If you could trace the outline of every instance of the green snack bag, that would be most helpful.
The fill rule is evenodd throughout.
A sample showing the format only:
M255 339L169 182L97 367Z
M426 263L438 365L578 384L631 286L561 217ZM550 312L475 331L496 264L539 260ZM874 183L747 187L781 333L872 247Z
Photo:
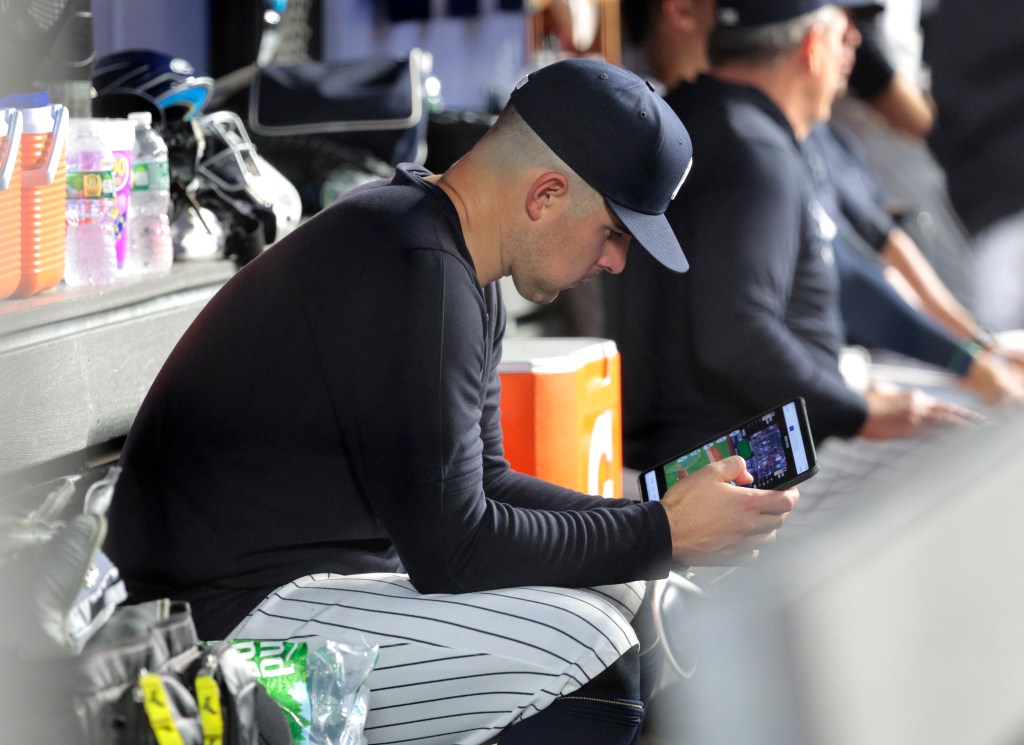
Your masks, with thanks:
M285 712L288 719L294 745L309 745L308 736L312 718L310 701L307 683L307 670L308 650L305 642L264 641L255 640L232 640L231 644L249 664L254 678L261 683L269 694Z

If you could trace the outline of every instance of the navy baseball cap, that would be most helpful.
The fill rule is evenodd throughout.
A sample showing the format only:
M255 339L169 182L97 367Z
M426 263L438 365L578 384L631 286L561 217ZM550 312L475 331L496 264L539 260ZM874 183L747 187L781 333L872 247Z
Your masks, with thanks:
M641 246L663 265L677 272L685 272L689 266L677 239L664 214L688 174L692 160L692 144L687 131L674 112L655 91L652 85L634 74L609 63L591 58L575 58L552 63L522 78L511 95L510 103L541 140L586 182L603 196L609 207Z
M767 25L788 20L814 11L826 5L834 5L844 8L875 8L881 10L885 4L879 0L722 0L718 3L716 15L718 24L725 27L745 27Z

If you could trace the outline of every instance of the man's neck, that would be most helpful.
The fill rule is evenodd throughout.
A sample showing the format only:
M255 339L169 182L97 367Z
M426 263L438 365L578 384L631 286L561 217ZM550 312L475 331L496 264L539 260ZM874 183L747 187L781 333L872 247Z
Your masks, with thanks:
M468 169L461 168L458 163L444 173L426 178L441 188L451 201L457 213L465 242L473 261L479 283L484 286L499 279L503 274L501 261L500 240L500 230L487 230L482 226L496 224L488 221L488 214L491 209L491 205L481 203L476 197L480 192Z
M708 65L705 45L702 40L696 38L683 40L663 32L660 36L656 32L644 46L645 58L652 73L670 90L680 83L693 81L702 73L707 71Z

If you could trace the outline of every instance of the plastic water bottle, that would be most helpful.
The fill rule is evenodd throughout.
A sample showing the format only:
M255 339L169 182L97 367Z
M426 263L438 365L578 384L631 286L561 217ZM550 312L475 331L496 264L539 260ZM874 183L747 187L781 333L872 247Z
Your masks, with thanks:
M170 183L167 145L152 127L152 118L150 112L133 112L127 117L136 123L135 148L133 154L133 178L128 221L129 246L125 262L125 270L131 274L159 274L169 272L173 262L173 245L169 220L170 202Z
M64 279L68 286L97 285L111 284L118 277L114 215L115 198L113 173L115 160L112 152L104 143L91 122L86 119L72 120L67 155L67 192L66 211L67 231Z

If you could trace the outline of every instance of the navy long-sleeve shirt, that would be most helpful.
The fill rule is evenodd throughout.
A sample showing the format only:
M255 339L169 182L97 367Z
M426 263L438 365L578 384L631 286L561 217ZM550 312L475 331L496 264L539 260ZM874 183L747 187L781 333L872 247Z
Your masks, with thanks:
M895 222L880 205L881 193L861 164L825 123L814 128L803 144L803 151L815 184L817 200L837 225L837 233L833 242L840 279L841 312L848 338L853 343L892 350L947 369L960 376L966 375L973 360L954 335L931 318L907 303L886 281L881 263L872 252L881 249L896 226Z
M791 397L804 396L815 437L854 435L867 416L866 400L847 386L838 369L838 353L843 342L834 263L827 236L828 220L813 198L813 186L792 129L778 107L758 90L703 77L672 90L666 99L687 127L694 144L694 166L667 215L691 264L688 274L661 273L642 251L632 252L622 277L605 283L608 327L622 354L624 461L633 468L646 468Z
M512 471L503 456L497 373L505 316L497 282L481 288L451 200L414 168L404 167L392 179L348 194L239 271L207 305L170 355L141 407L122 454L123 471L112 503L106 549L125 576L133 599L170 596L191 601L201 638L224 637L265 595L291 580L315 572L357 573L406 570L421 592L458 592L530 584L584 586L664 576L670 557L670 533L663 507L582 495Z

